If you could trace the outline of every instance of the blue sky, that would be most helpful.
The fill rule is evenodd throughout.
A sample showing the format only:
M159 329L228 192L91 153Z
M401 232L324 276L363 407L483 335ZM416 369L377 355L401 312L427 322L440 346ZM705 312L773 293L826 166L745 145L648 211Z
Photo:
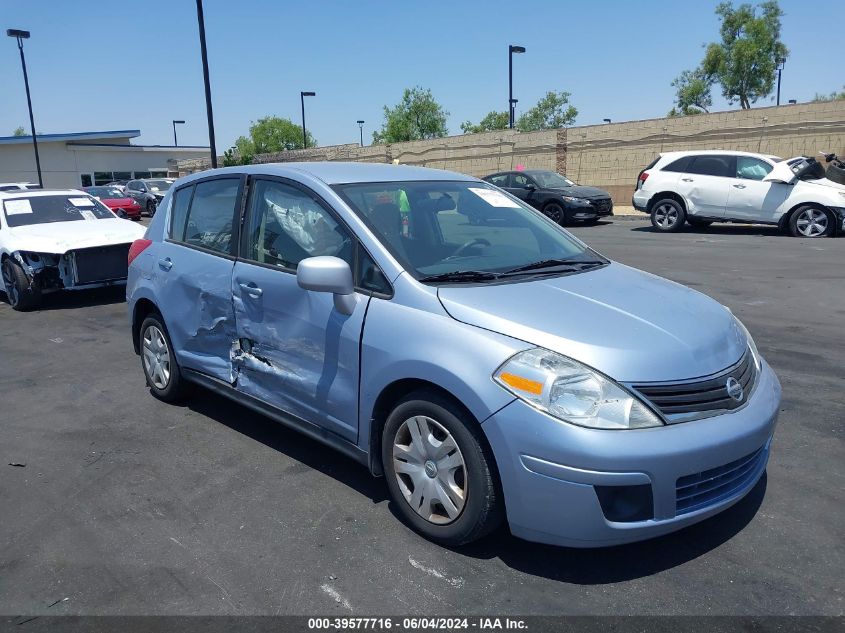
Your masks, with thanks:
M711 1L609 0L586 2L545 1L337 0L204 0L217 143L221 152L256 119L273 113L300 122L299 90L314 90L318 95L306 101L308 127L322 145L358 141L357 119L365 119L365 143L383 118L382 105L397 103L404 88L418 84L430 89L449 112L449 133L459 135L462 120L478 121L487 111L507 108L507 44L525 45L527 54L515 57L514 90L521 106L529 107L548 90L568 90L580 114L575 124L595 124L607 116L615 121L664 116L673 103L672 78L701 61L703 43L718 38L718 24ZM171 119L187 120L179 129L180 144L208 144L195 7L193 0L146 0L142 2L31 0L0 0L0 28L30 29L32 37L25 45L37 127L40 133L140 128L142 144L172 144ZM825 41L841 53L845 2L784 0L783 39L791 52L783 74L782 99L810 100L815 93L843 89L845 71L824 52ZM4 81L0 105L0 136L10 134L19 125L29 128L19 60L14 40L4 37L0 43L0 76ZM729 108L715 90L715 109Z

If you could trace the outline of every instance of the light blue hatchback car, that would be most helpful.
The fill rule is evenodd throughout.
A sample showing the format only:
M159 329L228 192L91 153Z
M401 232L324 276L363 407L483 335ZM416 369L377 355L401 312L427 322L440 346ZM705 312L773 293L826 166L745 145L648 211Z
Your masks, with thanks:
M374 164L290 163L219 169L181 178L170 188L146 234L131 247L127 293L133 340L152 394L168 402L183 396L188 381L206 387L331 446L385 478L393 502L407 524L431 540L453 546L482 537L506 519L514 535L533 541L579 547L605 546L648 538L682 528L724 510L751 490L766 468L781 395L780 384L742 324L725 307L698 292L607 259L516 198L481 180L440 170Z

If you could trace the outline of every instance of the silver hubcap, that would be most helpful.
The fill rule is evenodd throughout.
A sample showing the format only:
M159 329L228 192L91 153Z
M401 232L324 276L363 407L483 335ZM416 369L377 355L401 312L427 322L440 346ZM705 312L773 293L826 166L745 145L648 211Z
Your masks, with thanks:
M816 209L804 209L798 216L796 223L799 232L806 237L816 237L822 235L827 231L828 225L828 217L823 211Z
M660 204L654 211L655 222L660 226L664 228L672 228L678 221L679 214L677 209L673 206L669 204Z
M393 467L399 487L405 499L418 515L435 524L448 524L457 519L465 505L468 490L464 458L453 437L441 424L426 416L416 416L403 422L395 435L393 447Z
M149 326L145 331L143 337L143 361L146 374L152 385L159 389L165 389L169 383L171 372L171 362L169 350L163 334L156 326Z

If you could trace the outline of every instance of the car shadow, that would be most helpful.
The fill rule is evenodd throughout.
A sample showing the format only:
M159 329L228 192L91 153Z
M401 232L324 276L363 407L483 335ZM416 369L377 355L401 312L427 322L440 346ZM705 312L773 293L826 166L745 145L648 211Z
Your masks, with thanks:
M677 233L684 234L695 234L703 236L712 235L753 235L791 238L792 236L785 233L776 226L764 225L724 224L720 224L702 228L696 228L686 225ZM631 228L631 231L637 232L656 233L662 233L650 225Z
M190 397L181 405L223 425L295 460L301 464L331 477L378 504L387 499L387 491L383 481L372 476L366 467L334 449L285 426L234 401L208 390L195 387L200 396Z
M481 541L456 550L459 554L481 559L497 558L514 570L556 581L582 585L600 585L646 577L678 566L700 557L725 543L745 528L756 514L765 495L767 478L765 472L753 489L740 501L730 508L702 522L673 533L641 542L599 549L577 549L531 543L514 537L504 527Z
M108 287L74 291L59 291L43 295L40 305L34 311L47 311L86 308L101 305L110 305L126 302L126 289L124 285ZM5 290L0 289L0 301L9 304Z

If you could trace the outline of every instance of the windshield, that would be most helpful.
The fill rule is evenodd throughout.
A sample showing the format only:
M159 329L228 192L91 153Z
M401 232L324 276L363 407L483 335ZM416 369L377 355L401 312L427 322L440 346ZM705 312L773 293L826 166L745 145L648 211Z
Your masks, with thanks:
M551 260L572 262L604 260L556 225L534 210L496 188L481 182L417 182L370 183L335 185L335 189L370 226L397 260L418 279L451 273L471 272L493 277L492 273L505 273L521 267Z
M565 177L555 172L549 171L526 172L539 183L541 187L548 188L558 188L575 186L576 183Z
M172 182L167 180L146 180L145 182L150 191L155 192L164 192L168 190L172 184Z
M119 199L127 197L121 190L116 187L101 186L99 187L90 187L85 189L86 192L91 195L103 199Z
M78 195L58 195L36 196L26 198L6 199L3 203L7 223L10 228L28 225L71 221L109 219L117 218L108 208L88 195Z

